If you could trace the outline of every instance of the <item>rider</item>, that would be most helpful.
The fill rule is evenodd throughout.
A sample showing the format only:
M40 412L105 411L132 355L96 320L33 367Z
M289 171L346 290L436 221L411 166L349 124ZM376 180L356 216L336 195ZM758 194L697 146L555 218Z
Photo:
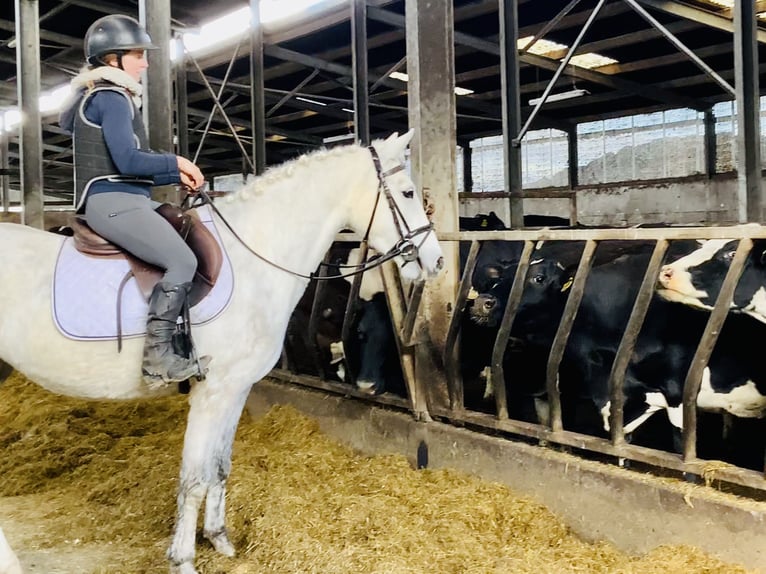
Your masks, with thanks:
M87 66L72 80L73 96L61 112L60 125L73 134L74 150L75 201L77 212L85 215L88 225L99 234L141 259L165 270L164 276L151 293L142 368L145 379L152 387L185 380L198 373L197 362L174 353L172 338L178 318L187 299L197 267L196 256L167 220L155 211L161 204L150 199L151 186L182 183L195 190L204 184L204 178L199 168L188 159L168 153L150 151L140 111L142 89L141 74L148 67L145 51L156 48L143 27L130 16L113 14L98 19L88 29L84 41Z

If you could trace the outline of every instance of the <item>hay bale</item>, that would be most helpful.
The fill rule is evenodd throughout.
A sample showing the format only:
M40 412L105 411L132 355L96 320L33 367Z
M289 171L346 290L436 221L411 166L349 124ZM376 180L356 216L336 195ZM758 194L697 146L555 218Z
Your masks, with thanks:
M228 499L230 533L240 555L230 559L215 554L209 546L200 543L198 565L202 574L301 573L343 574L350 573L565 573L656 574L669 572L731 574L747 572L743 567L725 564L691 547L662 547L643 557L626 556L607 543L588 544L574 535L563 522L535 500L514 494L507 487L447 470L413 470L403 456L361 456L321 434L317 423L287 406L273 408L265 417L254 421L245 413L237 434ZM108 574L165 571L164 552L175 514L174 501L186 408L184 397L129 403L86 402L50 395L15 374L0 389L0 472L6 478L0 485L0 509L9 500L21 511L13 519L37 520L39 535L24 539L24 547L55 548L77 541L85 550L92 544L111 545L110 561L93 565L93 572ZM37 516L24 516L38 508Z

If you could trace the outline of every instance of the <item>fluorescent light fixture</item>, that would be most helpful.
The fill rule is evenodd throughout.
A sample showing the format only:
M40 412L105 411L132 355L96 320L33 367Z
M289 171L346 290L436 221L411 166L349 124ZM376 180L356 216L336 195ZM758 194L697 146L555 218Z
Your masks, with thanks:
M589 94L588 90L582 89L573 89L568 91L554 94L549 94L545 102L548 103L570 99L583 96ZM538 98L529 99L529 105L535 106L543 99L539 96Z
M347 134L342 134L334 136L330 136L323 138L323 143L334 143L351 141L353 142L356 138L355 133L345 133Z
M408 83L408 76L406 73L398 72L393 72L388 76L391 78L400 80ZM459 87L455 87L454 90L455 94L460 96L474 93L474 91L466 88Z
M323 102L303 97L297 95L295 99L301 101L316 105L322 106L326 106L327 104Z

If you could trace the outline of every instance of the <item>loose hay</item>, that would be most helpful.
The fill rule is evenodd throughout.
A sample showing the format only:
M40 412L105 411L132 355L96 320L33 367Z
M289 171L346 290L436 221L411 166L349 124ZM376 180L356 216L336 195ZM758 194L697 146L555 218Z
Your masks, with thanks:
M258 421L244 415L236 439L228 499L230 533L240 555L228 560L200 543L198 565L202 574L307 573L511 573L710 574L745 573L745 568L728 565L689 547L661 547L641 558L627 556L606 543L590 544L581 540L541 504L513 494L508 488L450 471L413 470L402 456L362 457L322 435L316 423L289 407L276 407ZM113 551L119 550L119 563L93 567L91 573L118 574L166 572L164 553L175 513L174 500L186 410L184 397L130 403L84 402L48 394L15 373L0 389L0 496L10 497L17 512L0 520L26 520L39 523L39 534L27 537L19 551L31 548L110 544Z

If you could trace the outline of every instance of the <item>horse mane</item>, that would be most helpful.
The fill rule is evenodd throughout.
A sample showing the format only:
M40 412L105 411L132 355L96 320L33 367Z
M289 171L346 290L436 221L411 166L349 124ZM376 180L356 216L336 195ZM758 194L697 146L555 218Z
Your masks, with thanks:
M321 148L306 153L298 157L268 168L266 172L245 184L238 190L226 196L228 201L245 200L261 194L267 189L295 176L296 171L300 169L307 169L328 159L338 157L352 153L362 149L361 145L355 143L331 148Z

